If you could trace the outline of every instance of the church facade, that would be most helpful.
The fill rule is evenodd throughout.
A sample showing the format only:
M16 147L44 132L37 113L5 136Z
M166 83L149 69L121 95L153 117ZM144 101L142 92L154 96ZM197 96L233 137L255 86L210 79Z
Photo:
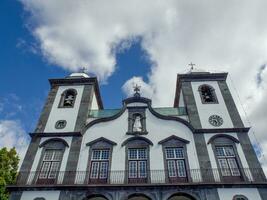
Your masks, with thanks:
M137 86L133 96L123 100L121 109L104 109L102 102L97 79L82 73L75 73L66 78L56 79L50 79L51 89L34 133L30 133L32 139L19 172L16 184L8 186L10 193L10 200L267 200L267 181L249 138L249 127L244 126L226 82L227 73L192 72L185 74L178 74L174 103L172 107L158 108L152 107L152 100L141 96Z

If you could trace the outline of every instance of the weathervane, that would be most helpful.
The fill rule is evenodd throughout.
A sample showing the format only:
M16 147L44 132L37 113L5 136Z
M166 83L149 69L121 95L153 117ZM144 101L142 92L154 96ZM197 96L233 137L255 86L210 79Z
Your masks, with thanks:
M195 63L194 65L191 61L191 63L187 65L191 66L190 70L192 71L194 69Z
M136 84L133 86L135 94L133 95L136 97L140 97L140 90L141 86L139 86Z

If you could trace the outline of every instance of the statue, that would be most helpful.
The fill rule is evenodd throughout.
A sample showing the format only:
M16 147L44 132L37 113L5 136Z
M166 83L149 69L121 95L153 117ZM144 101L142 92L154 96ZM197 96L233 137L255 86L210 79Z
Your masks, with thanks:
M142 127L141 118L138 114L134 119L133 128L133 132L142 132Z

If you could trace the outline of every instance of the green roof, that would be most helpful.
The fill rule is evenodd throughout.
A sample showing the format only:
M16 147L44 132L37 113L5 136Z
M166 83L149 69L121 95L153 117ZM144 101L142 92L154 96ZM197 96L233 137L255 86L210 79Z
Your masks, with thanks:
M153 108L155 111L162 115L169 116L176 116L187 115L185 107L180 107L176 108L172 107L159 107L157 108ZM90 110L89 115L90 118L99 118L110 117L118 113L122 109L105 109L101 110Z

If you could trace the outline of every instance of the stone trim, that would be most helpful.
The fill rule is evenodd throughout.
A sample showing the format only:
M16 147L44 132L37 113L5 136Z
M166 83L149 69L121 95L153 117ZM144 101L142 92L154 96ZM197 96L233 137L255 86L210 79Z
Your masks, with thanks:
M53 138L46 140L39 145L39 148L45 147L47 144L53 142L51 143L56 142L62 143L65 147L69 147L68 143L63 139L61 138ZM55 147L56 149L56 146Z
M200 198L195 195L190 193L191 194L183 192L182 192L179 192L175 193L171 195L167 198L167 200L171 199L173 197L177 196L181 196L189 198L191 200L200 200Z
M74 131L81 131L82 129L86 124L86 119L87 121L89 111L91 107L93 98L94 90L92 85L85 85L83 91L81 101L79 107L79 109L76 121Z
M35 157L38 150L41 138L39 137L32 137L31 142L29 145L23 161L19 171L24 172L29 172L31 170L33 162L34 162ZM21 182L26 182L28 179L29 173L24 173L24 175L19 178L21 179L17 181Z
M158 144L162 144L168 142L170 140L176 140L183 143L187 144L190 143L189 141L179 137L175 135L172 135L158 142Z
M133 136L135 137L131 137L125 140L121 145L122 147L126 145L130 142L134 141L135 140L141 140L145 142L149 145L153 146L153 143L147 138L140 136Z
M74 183L75 179L75 173L77 169L77 166L79 158L81 145L82 141L82 137L81 136L79 137L72 137L72 140L70 148L69 153L68 159L66 165L66 170L64 171L70 172L64 174L63 184L68 183Z
M242 197L242 200L248 200L248 198L246 196L242 195L235 195L233 198L233 200L240 200Z
M207 143L208 144L209 144L213 142L218 138L226 138L230 140L231 140L236 143L240 143L239 140L232 136L225 134L217 134L219 135L215 135L211 137Z
M94 140L87 143L86 142L86 146L91 146L96 144L94 143L102 142L109 143L107 144L113 145L117 145L117 143L110 140L106 138L102 137L99 138Z
M56 137L71 136L75 137L82 136L80 132L48 132L38 133L32 132L34 133L30 133L28 134L32 137Z
M194 129L194 133L234 133L232 132L237 133L245 133L243 132L247 133L250 129L250 127L245 127L243 128L219 128L203 129Z
M34 132L39 132L37 133L43 132L45 128L51 111L56 95L58 91L58 86L54 85L51 85L51 89L49 93L45 104L42 111L38 122Z
M237 128L244 128L244 125L238 111L235 103L228 87L226 83L226 81L218 81L218 85L220 89L226 106L231 119L234 127Z

